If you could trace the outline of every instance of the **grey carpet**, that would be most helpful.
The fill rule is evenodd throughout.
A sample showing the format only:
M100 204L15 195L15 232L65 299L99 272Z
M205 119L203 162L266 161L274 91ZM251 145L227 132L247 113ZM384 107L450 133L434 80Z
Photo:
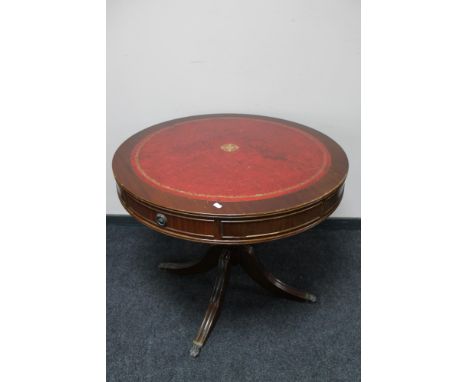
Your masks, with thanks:
M180 276L158 270L158 262L186 260L203 256L207 246L163 236L127 218L107 223L107 381L360 381L360 224L333 224L330 220L311 230L291 238L257 245L256 252L261 261L274 275L293 286L311 291L318 296L318 302L314 304L296 302L274 296L254 283L237 267L233 268L221 315L200 356L194 359L189 356L189 349L203 317L210 295L216 271L200 275Z

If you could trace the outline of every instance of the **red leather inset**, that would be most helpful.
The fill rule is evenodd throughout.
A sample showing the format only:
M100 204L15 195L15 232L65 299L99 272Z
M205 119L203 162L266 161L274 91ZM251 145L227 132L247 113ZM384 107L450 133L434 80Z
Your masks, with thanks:
M139 177L152 186L169 192L197 199L212 201L245 201L271 198L300 190L311 185L325 175L330 165L331 157L325 146L314 136L297 128L274 121L245 117L217 117L182 122L162 128L149 135L135 146L131 158L132 167Z

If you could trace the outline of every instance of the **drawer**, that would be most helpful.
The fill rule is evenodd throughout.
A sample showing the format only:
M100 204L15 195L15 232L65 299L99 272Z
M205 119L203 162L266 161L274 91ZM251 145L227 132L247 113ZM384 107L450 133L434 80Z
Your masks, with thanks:
M124 207L131 213L135 214L144 219L146 223L151 225L159 231L181 235L196 236L196 237L213 239L218 231L216 223L214 219L206 218L198 218L180 215L150 206L134 198L130 194L121 191L119 195Z

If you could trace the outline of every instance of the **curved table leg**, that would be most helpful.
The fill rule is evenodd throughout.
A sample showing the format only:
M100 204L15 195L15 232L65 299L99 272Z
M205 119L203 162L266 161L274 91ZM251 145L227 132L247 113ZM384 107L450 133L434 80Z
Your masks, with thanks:
M180 263L160 263L159 266L160 269L167 270L179 274L191 274L202 273L208 271L216 266L220 253L221 248L216 246L210 248L207 253L202 259L188 262Z
M218 264L218 274L212 293L207 310L201 325L197 334L193 341L193 345L190 351L190 356L197 357L209 334L212 329L219 314L225 291L229 279L231 264L231 251L228 249L224 249L221 253Z
M252 246L246 246L241 249L239 260L241 266L251 278L264 287L272 292L287 298L289 298L300 301L316 302L317 298L313 294L299 290L288 285L275 277L263 267L263 266L259 261L254 254Z

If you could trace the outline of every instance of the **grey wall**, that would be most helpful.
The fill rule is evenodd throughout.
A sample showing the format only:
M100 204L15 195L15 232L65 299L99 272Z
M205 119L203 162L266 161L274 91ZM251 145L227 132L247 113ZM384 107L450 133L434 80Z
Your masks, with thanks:
M333 216L360 217L360 2L355 0L268 0L232 1L108 0L107 14L107 214L125 213L117 198L111 168L112 155L120 143L129 136L146 127L170 119L197 114L231 112L267 115L291 120L320 130L337 141L347 152L350 162L350 168L344 200Z

